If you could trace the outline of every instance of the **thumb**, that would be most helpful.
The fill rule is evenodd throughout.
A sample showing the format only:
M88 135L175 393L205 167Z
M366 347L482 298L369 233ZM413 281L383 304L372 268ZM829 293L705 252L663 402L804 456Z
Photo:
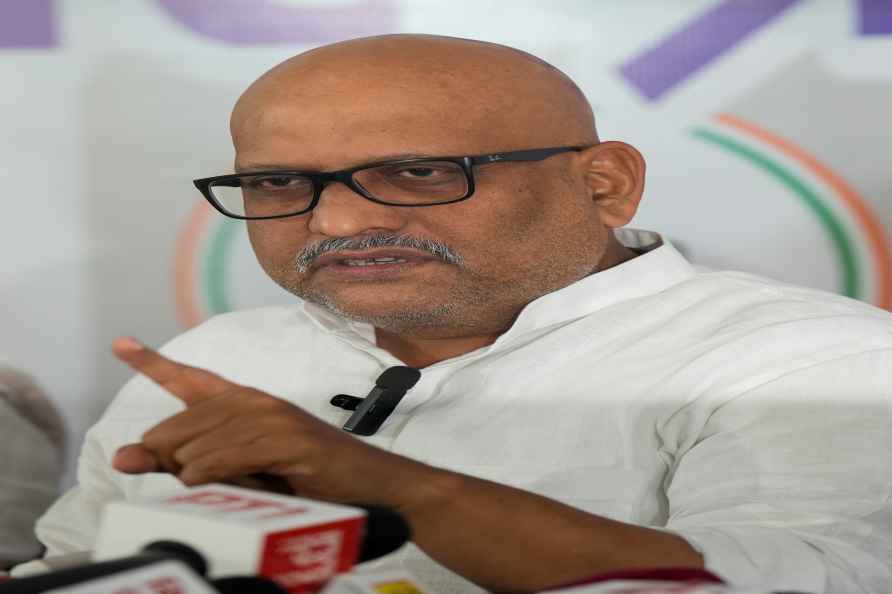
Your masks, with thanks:
M117 471L128 474L139 474L153 472L162 472L162 467L159 461L153 453L140 444L129 444L118 449L112 460L112 467Z

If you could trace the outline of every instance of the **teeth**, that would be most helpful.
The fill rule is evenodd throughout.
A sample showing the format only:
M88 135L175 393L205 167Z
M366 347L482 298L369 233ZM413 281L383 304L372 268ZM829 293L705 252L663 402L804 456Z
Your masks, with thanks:
M406 262L406 260L392 257L384 257L386 258L365 259L361 260L355 259L344 260L343 263L348 266L369 266L381 264L400 263Z

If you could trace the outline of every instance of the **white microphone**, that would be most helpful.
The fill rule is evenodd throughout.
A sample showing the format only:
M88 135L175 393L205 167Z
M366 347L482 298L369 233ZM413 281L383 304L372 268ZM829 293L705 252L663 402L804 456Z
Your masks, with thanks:
M142 567L129 569L123 572L67 586L46 590L45 594L197 594L220 594L185 565L179 562L170 560Z
M409 539L408 527L398 515L371 508L364 509L224 485L212 484L189 489L169 497L139 502L113 502L105 508L93 558L97 561L119 557L138 551L146 544L158 540L172 540L194 547L206 557L210 578L232 575L259 575L274 581L293 594L317 591L335 575L349 570L355 563L392 552Z

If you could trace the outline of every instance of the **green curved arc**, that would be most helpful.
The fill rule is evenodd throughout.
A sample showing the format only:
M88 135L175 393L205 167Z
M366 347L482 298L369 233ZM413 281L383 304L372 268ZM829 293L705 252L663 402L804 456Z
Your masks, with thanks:
M745 158L774 177L790 189L816 216L833 241L842 273L842 284L841 291L844 295L854 298L860 298L861 276L854 250L842 224L836 216L822 201L820 195L790 171L774 161L732 138L704 128L695 128L692 132L694 137L713 143L729 151Z
M240 221L220 216L220 221L215 227L213 231L205 253L203 271L204 285L206 289L206 305L209 316L233 310L226 292L227 268L226 264L231 247L233 243L232 239L235 232L239 227Z

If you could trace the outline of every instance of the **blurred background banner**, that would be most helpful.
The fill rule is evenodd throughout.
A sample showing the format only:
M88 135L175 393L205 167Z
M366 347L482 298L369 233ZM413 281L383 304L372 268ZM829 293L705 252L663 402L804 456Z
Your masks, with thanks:
M892 0L421 0L0 0L0 189L2 193L1 357L36 376L63 412L75 441L93 423L129 373L109 355L108 344L118 334L132 334L155 346L209 316L232 309L295 301L265 277L253 259L243 225L212 212L191 185L191 179L231 171L228 113L239 93L263 71L292 54L341 39L389 32L420 32L473 38L516 46L546 59L576 79L594 106L602 138L626 140L640 148L650 164L646 199L633 225L663 232L699 265L749 271L842 294L892 309Z

